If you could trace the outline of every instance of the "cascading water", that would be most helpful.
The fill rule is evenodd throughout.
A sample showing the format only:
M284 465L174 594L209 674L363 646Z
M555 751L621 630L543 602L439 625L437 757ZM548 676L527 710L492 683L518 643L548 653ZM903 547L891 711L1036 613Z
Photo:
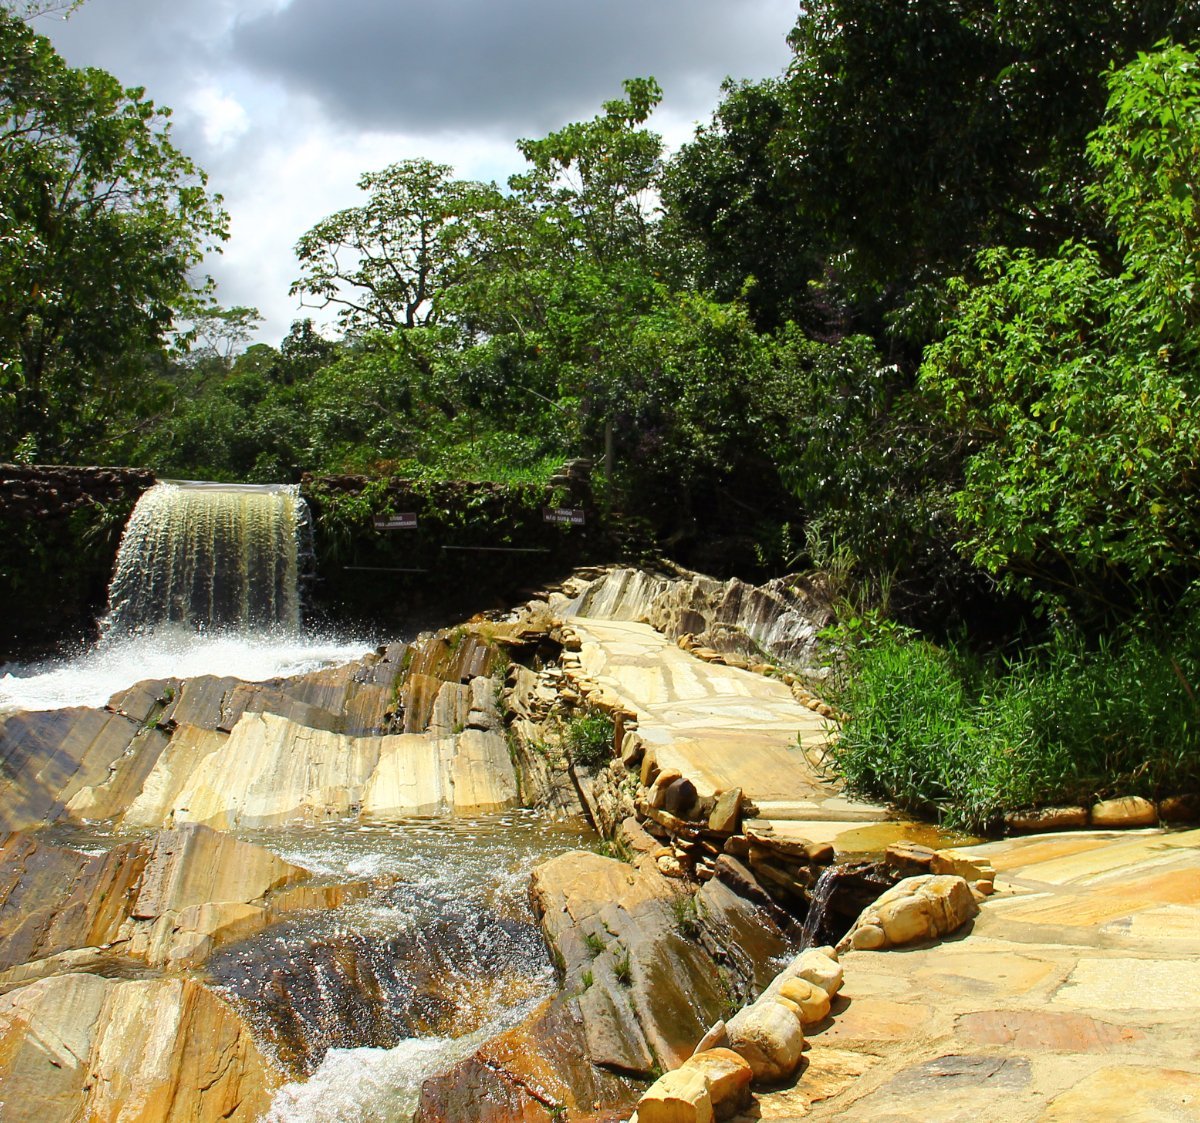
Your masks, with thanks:
M166 623L185 624L197 629L274 630L285 634L298 632L300 624L300 542L309 527L306 505L294 486L257 486L162 482L147 491L138 502L122 537L110 593L106 631L117 634L142 631Z
M162 482L149 489L138 502L121 539L101 642L71 658L0 665L0 715L15 710L44 710L76 705L101 706L117 691L141 680L226 675L252 681L305 673L318 667L355 660L375 645L374 641L301 634L301 584L312 559L309 511L295 486Z

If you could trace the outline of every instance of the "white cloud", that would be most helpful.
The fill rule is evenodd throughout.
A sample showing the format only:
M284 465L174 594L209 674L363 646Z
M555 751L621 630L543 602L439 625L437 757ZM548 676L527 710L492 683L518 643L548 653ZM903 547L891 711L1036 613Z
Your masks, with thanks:
M286 292L298 269L292 249L300 235L326 214L362 201L354 183L362 172L421 155L452 165L458 177L502 181L522 164L513 142L597 113L601 99L619 96L621 78L653 73L665 87L665 101L651 123L676 148L715 106L722 77L762 77L780 73L789 55L784 38L797 16L798 0L615 0L599 6L563 0L439 0L434 4L392 0L141 0L89 0L69 21L41 21L70 64L108 68L126 84L143 86L157 103L175 107L174 142L206 170L232 217L232 236L223 254L207 263L224 305L256 305L267 319L260 338L276 342L303 311Z
M203 137L208 146L216 150L221 150L240 137L250 128L250 118L245 108L235 97L220 91L217 87L209 85L201 88L192 95L189 108L200 120Z

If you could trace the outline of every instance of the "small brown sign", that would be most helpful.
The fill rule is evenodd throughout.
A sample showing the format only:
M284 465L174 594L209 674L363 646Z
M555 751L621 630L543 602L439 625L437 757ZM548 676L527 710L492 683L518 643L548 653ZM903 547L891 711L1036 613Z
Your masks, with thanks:
M373 517L373 523L375 531L384 531L416 529L418 525L417 514L409 512L390 515L382 515Z
M544 522L565 525L585 525L585 514L584 509L559 507L555 508L545 507L543 511Z

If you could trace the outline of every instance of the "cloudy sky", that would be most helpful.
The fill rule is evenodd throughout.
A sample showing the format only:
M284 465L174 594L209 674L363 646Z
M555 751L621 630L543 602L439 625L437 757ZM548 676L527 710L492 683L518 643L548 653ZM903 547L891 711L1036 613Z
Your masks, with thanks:
M362 172L420 155L450 164L461 178L503 181L522 164L513 142L596 114L602 101L620 95L622 78L652 74L666 91L652 124L674 146L688 139L696 122L708 120L724 77L756 78L779 74L790 56L784 38L795 20L799 0L364 0L88 0L67 22L44 17L35 24L73 65L99 65L175 111L175 142L207 170L232 217L232 236L222 256L210 262L222 305L256 305L268 319L260 338L275 343L302 311L287 290L297 271L292 248L300 235L325 215L363 200L354 183Z

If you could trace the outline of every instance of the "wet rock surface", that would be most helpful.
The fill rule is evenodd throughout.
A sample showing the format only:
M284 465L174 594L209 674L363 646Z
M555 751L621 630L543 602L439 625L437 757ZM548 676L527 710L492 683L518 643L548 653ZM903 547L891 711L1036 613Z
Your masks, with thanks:
M30 984L0 999L0 1058L3 1062L4 1118L15 1123L54 1123L80 1119L139 1119L185 1123L227 1120L248 1123L260 1116L283 1077L254 1042L247 1026L229 1005L197 982L181 979L133 981L103 978L92 974L70 974Z
M481 814L517 805L519 786L495 699L503 683L486 676L508 665L499 643L518 649L528 641L515 629L480 627L430 635L415 645L394 645L359 663L256 685L214 676L140 684L115 696L106 709L77 708L13 714L0 719L0 831L26 830L57 822L105 821L132 827L171 826L178 822L203 822L222 829L358 814L391 817L422 814Z
M354 918L334 916L279 925L263 936L224 950L212 958L207 969L214 984L237 1002L281 1062L295 1074L310 1075L330 1048L391 1047L403 1038L422 1036L458 1037L488 1023L494 1007L540 993L548 979L549 959L537 928L530 920L504 916L469 902L448 899L423 905L429 918L417 928L407 926L396 932L366 913ZM371 898L371 907L377 915L414 890L401 884Z
M677 1068L712 1024L730 1012L758 985L754 965L765 962L764 953L788 948L788 937L754 906L717 886L696 900L646 858L634 866L587 852L572 852L536 869L531 894L546 937L561 965L567 991L578 994L589 1058L597 1066L635 1075L649 1075L655 1067ZM758 929L755 943L743 948L733 941Z
M185 967L200 964L215 947L263 929L294 908L315 905L330 896L339 901L359 890L348 886L324 888L304 897L278 892L308 878L310 874L263 849L201 826L192 825L116 846L101 854L91 854L53 845L34 835L9 835L0 846L0 987L10 987L43 974L56 974L80 960L61 956L91 948L109 962L122 957L153 967Z

